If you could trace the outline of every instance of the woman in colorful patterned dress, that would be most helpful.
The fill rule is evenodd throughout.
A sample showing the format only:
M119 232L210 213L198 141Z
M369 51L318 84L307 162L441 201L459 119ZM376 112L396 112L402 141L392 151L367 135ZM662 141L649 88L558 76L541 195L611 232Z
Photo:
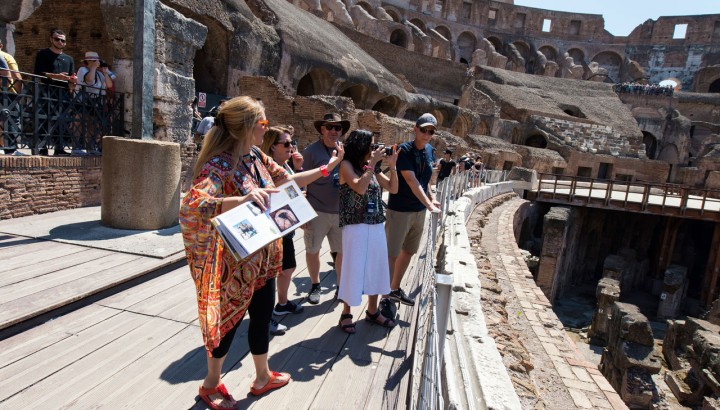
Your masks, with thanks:
M253 98L245 96L231 99L219 111L214 125L206 135L194 169L193 186L182 200L180 212L180 221L189 267L196 286L200 327L207 352L208 373L199 390L200 396L212 410L232 408L237 404L220 380L222 365L238 326L247 311L250 316L248 339L256 374L249 391L255 396L285 385L290 381L290 374L271 371L268 366L269 325L274 303L275 279L281 268L282 250L281 240L275 240L259 251L239 261L235 260L211 224L212 218L250 200L263 210L267 209L270 194L277 191L276 186L291 178L301 187L325 175L341 161L344 152L341 145L337 145L337 155L332 157L329 163L316 169L290 175L280 166L254 146L260 144L268 124L262 104Z
M396 167L398 153L394 146L388 160L390 170L389 177L375 168L385 156L385 147L373 145L373 133L363 130L356 130L350 134L345 143L346 152L339 171L340 179L340 225L342 229L342 244L343 256L338 299L343 301L344 307L338 326L347 333L356 333L349 307L360 305L363 293L369 296L365 320L387 327L394 327L395 323L392 319L384 317L378 309L378 295L390 293L390 276L387 255L386 235L384 228L385 214L381 194L381 187L392 193L398 193L398 177Z

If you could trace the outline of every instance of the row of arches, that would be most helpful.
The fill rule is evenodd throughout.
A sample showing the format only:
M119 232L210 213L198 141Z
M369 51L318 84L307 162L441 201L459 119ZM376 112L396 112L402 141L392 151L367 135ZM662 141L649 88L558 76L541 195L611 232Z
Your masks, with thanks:
M573 47L561 52L555 45L544 44L536 48L522 40L505 42L497 36L488 36L487 38L494 47L497 52L508 57L508 48L511 44L526 61L530 72L532 71L531 64L536 60L535 49L543 54L548 61L556 62L561 66L566 63L564 54L566 51L573 60L573 64L587 66L590 62L595 62L608 71L608 77L614 80L619 79L619 74L624 58L620 53L612 50L601 51L588 60L585 52L581 48ZM482 36L467 30L461 32L455 36L451 30L445 25L430 26L420 18L415 17L407 20L421 32L429 35L431 30L440 35L450 43L456 49L452 60L463 63L469 64L472 58L472 53L479 47ZM411 41L415 42L414 51L423 52L422 44L416 39L411 39L412 32L398 28L390 32L388 42L404 48L409 48ZM404 23L401 12L391 7L386 7L386 11L396 23Z
M304 76L297 82L296 91L296 95L301 96L326 95L338 95L352 99L356 108L365 109L381 112L390 116L397 116L400 112L403 104L399 97L392 95L388 96L382 95L374 91L364 84L349 84L345 82L337 83L328 71L321 69L313 69Z

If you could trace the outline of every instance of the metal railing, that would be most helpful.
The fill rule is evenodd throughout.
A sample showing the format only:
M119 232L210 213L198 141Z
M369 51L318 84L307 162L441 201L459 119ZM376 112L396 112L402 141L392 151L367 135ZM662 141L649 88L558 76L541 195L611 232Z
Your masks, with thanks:
M481 186L488 177L497 180L506 178L509 171L487 171L482 175L470 172L465 172L452 175L437 184L437 198L441 205L441 214L431 214L427 221L426 230L428 238L423 249L420 251L416 271L420 281L421 290L417 299L418 314L414 347L414 361L412 369L411 386L409 409L443 409L444 405L441 371L442 367L444 332L447 322L438 311L439 306L437 289L438 277L436 270L436 258L438 250L438 240L440 236L452 202L470 189ZM490 196L510 191L490 189Z
M19 149L28 149L34 154L39 154L42 149L53 148L57 149L84 150L89 153L100 153L102 136L109 135L124 135L124 94L107 90L100 90L85 86L77 90L67 83L21 72L22 79L12 79L0 76L0 129L1 133L0 148L7 153Z
M539 182L535 194L535 200L566 203L578 205L684 217L712 220L716 221L720 220L720 190L699 188L673 184L635 183L624 181L603 180L585 177L569 176L562 176L550 174L538 174Z

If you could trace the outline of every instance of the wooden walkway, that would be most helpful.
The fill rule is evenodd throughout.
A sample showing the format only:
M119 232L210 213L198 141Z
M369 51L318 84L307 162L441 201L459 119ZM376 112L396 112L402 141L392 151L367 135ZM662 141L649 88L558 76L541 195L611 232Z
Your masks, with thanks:
M0 408L159 408L207 408L196 395L206 370L206 355L198 328L194 286L185 265L141 284L114 294L28 330L0 341ZM270 345L270 363L273 370L289 372L294 380L287 386L256 399L248 394L254 371L247 341L247 319L240 325L223 370L225 384L240 402L238 408L318 409L333 408L404 408L409 384L416 313L413 308L399 307L399 325L391 331L362 321L364 307L352 308L358 324L356 335L347 335L337 328L341 307L333 301L335 278L328 249L324 246L321 256L322 299L319 305L304 304L304 313L277 318L290 329L285 335L272 337ZM0 293L0 315L6 323L22 321L22 305L49 310L71 290L101 285L102 279L123 272L145 272L152 267L143 257L4 235L0 240ZM300 302L310 286L305 264L302 230L295 238L298 264L290 290L291 299ZM417 280L412 273L417 260L413 260L403 286L413 297L417 292Z

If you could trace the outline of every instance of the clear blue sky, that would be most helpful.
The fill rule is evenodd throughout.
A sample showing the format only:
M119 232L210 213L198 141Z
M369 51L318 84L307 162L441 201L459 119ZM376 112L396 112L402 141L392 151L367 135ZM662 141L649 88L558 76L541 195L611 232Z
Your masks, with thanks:
M515 5L519 5L552 10L594 14L602 14L605 19L605 29L616 36L627 36L636 27L648 19L656 20L659 16L671 16L713 14L720 14L720 0L686 0L682 1L660 0L604 0L600 1L576 0L554 0L550 1L532 0L514 0Z

